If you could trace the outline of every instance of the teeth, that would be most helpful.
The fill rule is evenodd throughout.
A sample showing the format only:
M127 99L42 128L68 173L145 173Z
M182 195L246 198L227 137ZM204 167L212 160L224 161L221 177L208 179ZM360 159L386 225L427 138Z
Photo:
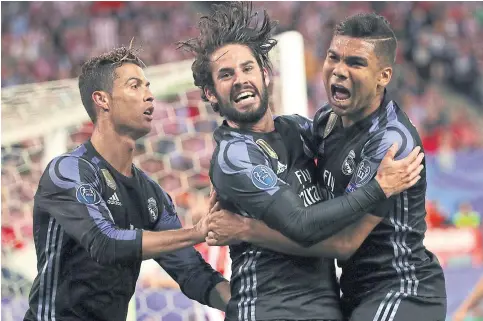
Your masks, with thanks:
M236 98L236 100L238 100L242 99L246 97L253 96L253 94L249 92L242 92L244 93L240 93Z

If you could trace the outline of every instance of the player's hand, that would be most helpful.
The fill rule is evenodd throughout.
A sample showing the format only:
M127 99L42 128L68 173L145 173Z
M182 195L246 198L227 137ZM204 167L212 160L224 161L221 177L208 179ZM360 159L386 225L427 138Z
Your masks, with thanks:
M381 162L377 174L375 178L388 198L393 195L400 193L415 185L421 177L420 174L424 167L421 163L424 157L424 153L420 152L421 148L418 146L406 157L400 160L396 160L394 159L398 150L397 144L395 142L390 148Z
M206 215L202 215L201 217L198 221L193 227L195 231L199 234L202 239L206 237L208 234L208 214L204 214Z
M217 194L212 184L210 188L209 206L210 211L209 211L210 213L217 202Z
M248 229L248 225L243 217L226 210L211 211L208 217L208 235L206 239L207 244L211 246L218 246L236 244L241 241L241 235Z

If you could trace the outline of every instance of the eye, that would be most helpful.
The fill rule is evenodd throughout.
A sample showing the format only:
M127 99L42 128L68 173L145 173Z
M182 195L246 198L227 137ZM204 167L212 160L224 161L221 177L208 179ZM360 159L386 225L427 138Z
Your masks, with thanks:
M362 67L365 66L362 62L356 61L349 63L350 66L358 67Z
M230 74L226 72L219 75L220 80L221 79L226 79L230 77Z
M253 70L253 66L246 66L244 69L245 72L249 72L249 71Z
M132 89L137 89L138 87L138 85L136 84L134 84L132 85L131 86Z

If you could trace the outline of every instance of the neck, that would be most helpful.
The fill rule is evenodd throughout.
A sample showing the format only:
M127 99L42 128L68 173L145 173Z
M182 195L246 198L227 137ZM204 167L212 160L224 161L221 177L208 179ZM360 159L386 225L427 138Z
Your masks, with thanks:
M357 108L357 112L344 116L341 117L343 127L349 127L356 123L357 122L367 117L377 110L380 106L381 105L384 98L384 91L381 92L376 94L375 98L372 101L367 107L359 108Z
M122 135L116 132L112 126L108 123L97 124L92 135L91 140L92 144L98 153L113 167L120 173L128 177L132 176L132 167L135 145L135 140L127 135Z
M236 128L249 130L254 132L258 132L265 133L274 131L275 129L272 112L269 108L265 114L258 122L250 124L241 124L241 125L235 122L228 120L227 121L228 125L233 128Z

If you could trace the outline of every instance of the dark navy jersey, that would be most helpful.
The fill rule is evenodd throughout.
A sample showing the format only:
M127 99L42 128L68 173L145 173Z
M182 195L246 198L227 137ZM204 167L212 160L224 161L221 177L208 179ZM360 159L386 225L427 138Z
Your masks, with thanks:
M129 301L134 292L142 259L142 229L155 231L179 229L181 225L171 199L158 184L133 165L131 177L123 176L107 163L95 150L91 143L87 142L68 154L55 158L47 167L41 178L34 202L33 225L35 243L38 261L38 272L29 295L29 307L24 320L126 320ZM224 278L209 266L192 247L160 255L157 261L180 285L183 292L189 297L207 305L209 291Z
M302 141L303 133L311 131L311 121L299 115L275 117L275 131L268 133L259 133L231 128L224 124L217 129L214 134L217 146L213 155L210 175L223 207L248 217L264 221L268 211L274 209L272 204L280 201L284 190L291 190L299 196L305 207L321 202L323 196L315 180L315 164L313 155L307 155L308 149ZM341 319L339 303L339 289L336 281L334 261L330 259L296 257L275 252L246 243L230 246L232 265L231 291L232 297L227 308L226 320L248 321L281 319L286 320L302 320Z
M426 170L422 171L420 180L415 186L400 194L392 197L380 205L386 213L383 220L370 234L353 256L345 262L339 262L342 268L341 287L344 297L357 300L371 292L380 291L425 297L445 297L445 283L442 269L435 255L426 249L423 244L424 234L426 230L425 216ZM397 142L399 147L396 159L405 158L417 146L422 146L420 137L407 116L386 93L380 108L371 115L347 128L343 128L340 116L332 125L330 120L331 108L327 105L318 111L314 119L314 132L318 149L318 181L325 186L331 195L336 197L356 190L368 183L375 175L382 159L392 144ZM330 132L325 128L334 126L329 135L323 140L324 134Z

